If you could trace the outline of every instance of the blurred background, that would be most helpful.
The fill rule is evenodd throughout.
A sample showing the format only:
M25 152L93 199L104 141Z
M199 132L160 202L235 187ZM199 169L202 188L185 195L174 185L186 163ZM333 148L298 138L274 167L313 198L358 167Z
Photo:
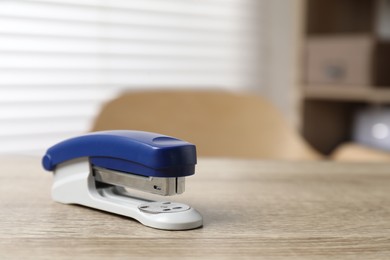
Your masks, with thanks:
M262 96L271 102L282 114L290 126L298 131L308 144L324 155L341 154L353 147L352 157L365 158L367 151L380 154L378 158L389 159L386 150L390 150L390 112L385 105L390 102L390 74L387 70L390 57L390 0L289 0L78 0L4 1L0 2L0 153L40 154L51 145L66 138L90 131L104 104L125 92L160 90L218 90Z

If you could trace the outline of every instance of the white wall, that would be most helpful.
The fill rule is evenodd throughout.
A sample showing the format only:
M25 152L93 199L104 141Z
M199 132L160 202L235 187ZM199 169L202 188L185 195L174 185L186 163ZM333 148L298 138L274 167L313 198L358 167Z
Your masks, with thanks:
M292 0L288 1L282 0L266 0L261 12L260 16L267 21L267 29L261 37L267 39L264 44L262 53L265 53L265 60L263 65L264 71L262 75L266 78L260 85L259 92L273 101L289 120L292 125L298 127L300 123L300 97L301 80L300 76L301 72L301 52L303 29L304 0Z

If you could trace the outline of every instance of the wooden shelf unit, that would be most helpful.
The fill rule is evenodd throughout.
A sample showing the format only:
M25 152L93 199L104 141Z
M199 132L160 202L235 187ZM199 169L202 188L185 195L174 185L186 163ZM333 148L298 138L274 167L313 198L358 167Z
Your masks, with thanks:
M331 85L312 85L308 86L304 86L303 95L305 99L316 100L329 100L351 102L364 102L376 104L386 103L390 103L390 87L363 86L359 86Z
M353 83L354 85L349 85L334 81L334 83L321 83L320 79L308 78L308 56L303 57L305 67L302 85L302 131L304 136L313 147L325 154L330 154L338 145L352 140L354 120L357 111L373 105L379 105L383 106L390 105L390 86L373 86L377 84L384 84L373 80L369 83ZM381 0L314 0L306 2L306 29L304 37L304 54L308 55L310 45L316 37L334 39L328 37L348 37L352 35L363 34L367 35L379 44L374 45L365 55L376 55L382 59L379 63L372 62L365 70L353 73L381 73L389 79L390 75L387 71L388 66L382 63L383 59L389 62L390 49L386 46L387 50L377 55L383 46L390 44L390 29L385 37L381 34L378 25L380 15L390 16L390 6ZM340 56L335 55L335 49L329 52L330 59L336 59ZM324 52L319 52L322 57L329 55ZM347 54L353 58L356 52ZM387 5L387 9L383 9L383 4ZM390 21L386 16L383 21ZM364 55L358 51L358 55Z

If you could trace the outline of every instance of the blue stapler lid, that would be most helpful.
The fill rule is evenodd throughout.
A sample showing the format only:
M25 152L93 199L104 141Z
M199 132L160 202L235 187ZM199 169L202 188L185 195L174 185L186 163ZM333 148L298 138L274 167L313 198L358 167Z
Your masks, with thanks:
M177 177L186 176L194 174L196 159L196 148L193 144L171 137L155 133L139 131L115 130L117 131L108 131L96 132L72 138L59 143L48 149L42 160L43 167L49 171L54 170L57 165L67 161L81 157L89 157L90 163L93 165L119 171L146 176L163 177Z

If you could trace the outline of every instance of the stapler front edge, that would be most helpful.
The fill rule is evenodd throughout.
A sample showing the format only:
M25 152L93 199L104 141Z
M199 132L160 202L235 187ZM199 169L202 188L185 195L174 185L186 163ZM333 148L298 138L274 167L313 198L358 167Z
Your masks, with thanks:
M52 197L55 201L67 204L78 204L129 217L134 219L147 226L159 229L172 230L183 230L192 229L202 226L203 222L202 217L198 211L188 205L166 201L153 201L132 195L127 188L165 196L184 193L185 177L194 174L196 161L196 147L192 144L175 138L154 133L138 131L121 131L110 131L96 132L72 138L59 143L48 149L42 160L43 167L48 171L53 171Z

